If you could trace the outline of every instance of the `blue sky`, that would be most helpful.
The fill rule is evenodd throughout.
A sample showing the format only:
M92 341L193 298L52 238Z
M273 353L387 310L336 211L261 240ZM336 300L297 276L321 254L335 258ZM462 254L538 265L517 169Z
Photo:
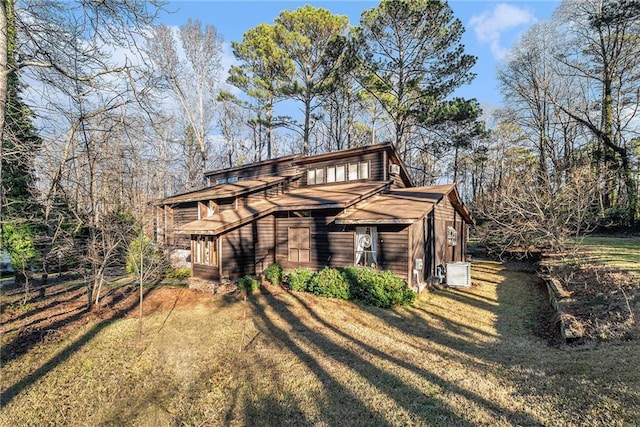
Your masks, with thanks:
M463 39L467 53L477 56L478 60L473 70L478 75L473 83L459 89L455 95L467 98L477 98L484 107L500 106L501 100L495 77L497 68L501 60L521 34L536 22L549 19L560 2L555 0L521 1L450 0L449 4L455 14L462 22L466 29ZM378 1L276 1L270 0L250 1L199 0L201 1L171 1L166 9L175 12L162 15L161 22L170 25L181 25L190 18L199 20L205 24L213 24L224 37L226 50L225 61L228 65L234 59L229 46L230 41L241 41L244 32L262 22L271 23L282 9L295 9L306 4L325 8L336 14L348 15L351 25L357 25L362 11L376 6Z

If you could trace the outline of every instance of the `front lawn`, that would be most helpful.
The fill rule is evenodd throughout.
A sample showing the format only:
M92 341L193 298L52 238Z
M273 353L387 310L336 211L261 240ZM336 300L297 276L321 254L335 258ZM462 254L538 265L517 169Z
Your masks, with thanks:
M547 345L550 331L548 304L539 279L530 273L508 271L500 262L476 261L473 265L473 288L424 292L410 308L382 309L341 300L327 299L266 285L244 302L240 296L205 296L194 305L180 305L185 289L174 289L175 303L145 317L142 341L137 338L138 321L134 318L100 320L83 325L60 340L40 343L2 365L2 405L0 425L131 425L154 426L185 425L315 425L383 426L390 425L497 425L640 425L640 342L634 341L598 346L588 351L569 350ZM17 320L5 319L8 329ZM26 313L18 313L19 321L24 321Z

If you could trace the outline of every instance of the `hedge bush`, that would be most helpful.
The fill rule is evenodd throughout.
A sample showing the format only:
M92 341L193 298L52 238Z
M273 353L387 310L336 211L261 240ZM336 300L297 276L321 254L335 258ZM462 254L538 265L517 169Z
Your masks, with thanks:
M351 295L350 290L350 283L344 274L341 270L325 267L325 268L313 276L310 281L308 287L308 291L320 296L332 298L350 299Z
M367 304L383 308L388 308L394 305L409 305L415 301L417 294L409 288L406 282L396 275L388 271L377 271L371 268L364 267L331 268L327 267L315 274L308 269L298 267L285 275L286 280L290 289L296 291L307 291L319 296L335 298L359 300Z
M314 274L311 270L299 267L287 273L288 282L290 289L296 291L307 291L310 282Z
M409 288L406 282L394 274L388 271L383 271L379 272L370 268L347 267L342 270L351 284L351 294L352 298L377 307L388 308L394 305L406 305L411 304L415 301L417 294Z
M169 269L166 274L165 278L171 278L176 279L187 278L191 277L191 270L188 268L178 268L174 269Z
M282 283L283 273L283 269L281 265L277 264L273 264L266 269L265 269L263 273L266 279L273 285L277 286Z
M250 294L257 290L260 285L260 282L254 278L250 276L243 276L238 282L238 288L244 291L248 294Z

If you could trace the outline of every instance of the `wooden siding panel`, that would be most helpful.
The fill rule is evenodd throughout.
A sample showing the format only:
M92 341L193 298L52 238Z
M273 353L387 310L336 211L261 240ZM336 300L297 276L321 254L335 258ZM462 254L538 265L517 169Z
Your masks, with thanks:
M408 263L409 241L407 229L396 232L382 231L378 230L378 252L377 256L380 269L392 271L404 280L408 279L407 274L409 265Z
M198 220L198 206L197 202L192 202L173 207L173 223L174 227L178 227L192 221Z
M209 185L215 185L219 179L227 179L236 177L239 179L255 179L266 176L277 176L281 175L286 171L292 168L292 162L290 159L289 161L278 163L263 165L257 165L253 167L242 170L222 171L208 175Z
M254 243L257 239L257 224L251 223L234 230L222 236L222 259L221 266L223 279L236 280L246 275L255 274L255 247Z
M266 268L275 263L275 218L272 216L267 216L257 221L257 240L255 243L255 273L258 274L262 273Z
M333 215L327 216L304 217L298 218L276 218L276 248L275 257L277 262L287 269L294 268L299 266L316 270L328 265L335 266L353 265L353 232L343 232L338 230L342 229L333 223ZM292 227L296 228L303 227L308 227L310 231L310 257L309 262L297 262L289 261L288 229Z
M193 274L194 277L206 280L216 281L220 280L218 268L214 267L197 264L192 264Z
M434 214L435 218L434 225L434 258L435 266L444 265L448 262L447 257L448 253L447 248L448 248L446 238L446 220L448 218L441 205L436 205L434 208Z

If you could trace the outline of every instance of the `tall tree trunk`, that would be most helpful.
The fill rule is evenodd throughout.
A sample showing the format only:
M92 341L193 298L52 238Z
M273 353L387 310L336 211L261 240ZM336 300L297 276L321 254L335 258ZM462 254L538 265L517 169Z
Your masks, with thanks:
M12 0L0 0L0 249L4 248L3 234L1 231L3 227L4 221L3 211L4 207L4 185L2 182L2 167L4 152L4 132L8 93L8 76L10 71L8 68L8 53L9 49L7 9L8 4L10 8Z
M309 155L309 147L310 127L311 105L311 98L310 94L306 94L308 95L304 101L305 109L304 113L305 115L304 119L303 140L303 150L302 155Z

